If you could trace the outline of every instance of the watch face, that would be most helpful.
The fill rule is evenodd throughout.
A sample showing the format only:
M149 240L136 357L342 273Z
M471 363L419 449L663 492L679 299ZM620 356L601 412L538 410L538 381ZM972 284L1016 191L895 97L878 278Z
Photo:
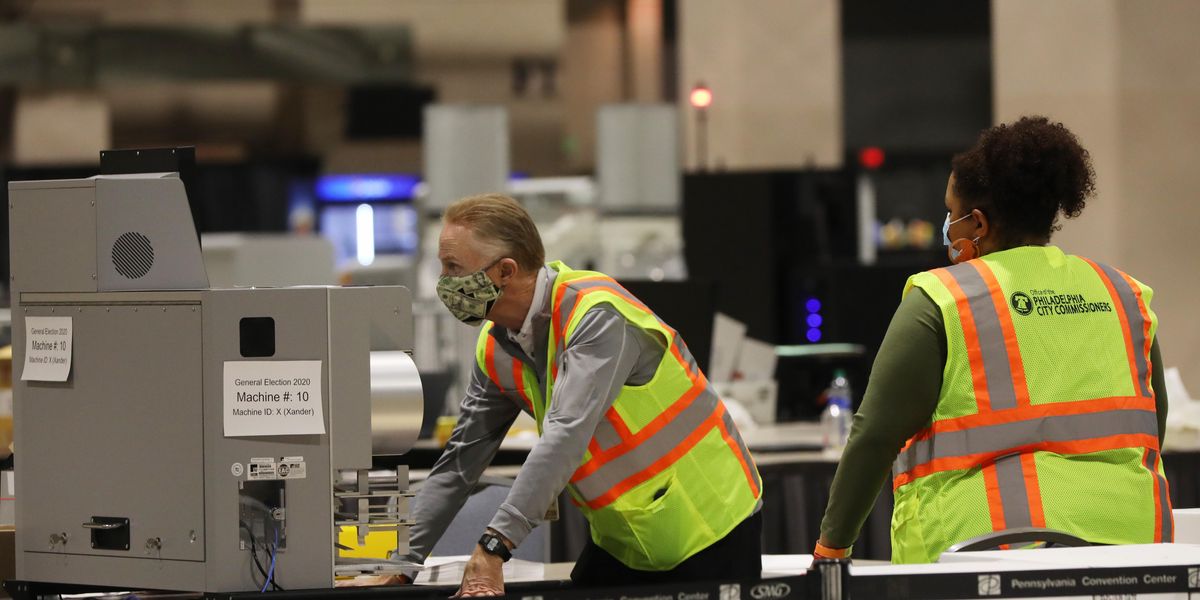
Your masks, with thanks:
M487 544L487 549L494 552L497 549L499 540L494 537L488 539Z

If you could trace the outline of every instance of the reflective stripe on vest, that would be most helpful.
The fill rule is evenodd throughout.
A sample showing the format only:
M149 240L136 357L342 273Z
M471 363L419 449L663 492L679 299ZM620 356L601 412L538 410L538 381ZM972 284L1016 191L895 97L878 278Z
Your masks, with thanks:
M915 479L935 472L968 468L1008 454L1040 450L1069 454L1135 446L1157 448L1157 419L1153 400L1145 398L1116 398L1087 401L1043 404L1012 411L1001 417L1005 421L987 424L998 415L977 415L938 422L914 438L901 453L894 466L894 487L899 487Z
M999 497L999 503L989 501L989 513L994 531L1017 527L1044 527L1045 523L1036 476L1036 468L1032 453L1023 453L1004 457L986 466L982 470L989 499Z
M1173 516L1169 496L1169 488L1166 480L1157 468L1159 457L1158 451L1152 448L1146 448L1143 461L1143 465L1154 474L1154 486L1155 522L1156 526L1154 542L1159 543L1166 541L1173 540Z
M534 414L534 408L527 389L524 376L523 363L517 357L508 357L503 361L507 364L497 365L496 356L496 340L490 331L485 333L485 351L484 355L485 371L492 382L499 388L501 392L517 401L532 414Z
M1083 259L1094 268L1107 288L1114 301L1124 334L1135 389L1143 396L1150 397L1150 370L1148 365L1151 348L1150 330L1151 322L1141 295L1140 287L1130 281L1127 275L1106 265L1099 264L1088 259Z
M557 298L551 314L551 326L555 339L555 354L552 375L556 376L558 360L565 346L566 328L572 321L580 300L586 295L599 291L611 292L637 308L653 316L657 321L673 338L672 351L678 360L683 361L689 374L699 373L699 369L693 357L686 350L680 353L677 332L659 318L652 311L615 281L605 276L596 275L565 281L557 284L558 289Z
M931 272L953 296L965 339L977 414L937 421L908 441L894 465L894 489L933 473L980 467L984 479L993 530L1045 525L1034 455L1035 451L1076 454L1135 447L1151 448L1157 458L1158 434L1154 400L1147 387L1150 319L1137 285L1117 270L1091 263L1112 294L1125 335L1136 397L1100 399L1031 405L1020 350L1004 293L989 265L980 259Z
M964 330L978 408L980 412L1013 408L1019 405L1028 406L1029 398L1016 337L1002 290L988 267L981 261L972 261L953 267L933 271L955 298Z
M715 428L740 464L754 496L760 495L761 483L750 454L739 437L731 434L737 430L719 398L699 369L693 356L681 342L677 332L665 324L647 307L611 278L595 275L559 282L551 319L555 350L551 377L555 377L569 328L582 299L589 294L603 292L610 293L654 318L670 336L669 352L693 383L681 397L637 432L631 432L614 406L608 410L589 445L590 459L576 470L570 481L589 508L594 510L609 505L623 493L672 465Z

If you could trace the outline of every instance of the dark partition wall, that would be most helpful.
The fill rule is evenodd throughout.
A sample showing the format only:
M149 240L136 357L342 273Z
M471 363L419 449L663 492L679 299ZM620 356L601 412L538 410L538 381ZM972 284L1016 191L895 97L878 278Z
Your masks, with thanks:
M979 130L991 125L992 111L990 0L925 0L917 4L884 0L842 0L841 5L845 141L847 148L878 146L895 153L927 153L959 148L972 142Z
M776 344L791 343L786 316L790 300L789 275L795 265L852 259L855 250L853 184L849 174L837 171L779 172L700 173L684 176L683 232L689 279L712 281L716 286L716 309L748 324L748 336Z

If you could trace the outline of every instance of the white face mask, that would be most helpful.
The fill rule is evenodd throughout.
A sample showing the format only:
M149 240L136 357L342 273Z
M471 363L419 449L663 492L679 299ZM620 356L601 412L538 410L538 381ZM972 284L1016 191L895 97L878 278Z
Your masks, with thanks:
M973 216L973 213L969 213L958 219L950 222L950 217L951 213L947 212L943 228L944 246L951 246L951 241L948 236L948 231L950 226Z
M943 228L944 243L948 248L948 257L953 265L960 262L978 257L978 248L977 243L980 238L976 237L967 244L960 244L952 243L948 235L949 226L973 216L973 212L963 216L956 220L950 222L950 214L948 211ZM963 257L963 251L969 247L972 251Z

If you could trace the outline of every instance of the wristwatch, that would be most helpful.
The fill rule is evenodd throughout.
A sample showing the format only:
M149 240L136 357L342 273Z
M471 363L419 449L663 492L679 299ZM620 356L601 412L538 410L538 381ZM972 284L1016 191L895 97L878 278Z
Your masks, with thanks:
M499 536L489 533L484 533L478 542L484 551L499 557L505 562L511 559L512 555L510 550L504 542Z

